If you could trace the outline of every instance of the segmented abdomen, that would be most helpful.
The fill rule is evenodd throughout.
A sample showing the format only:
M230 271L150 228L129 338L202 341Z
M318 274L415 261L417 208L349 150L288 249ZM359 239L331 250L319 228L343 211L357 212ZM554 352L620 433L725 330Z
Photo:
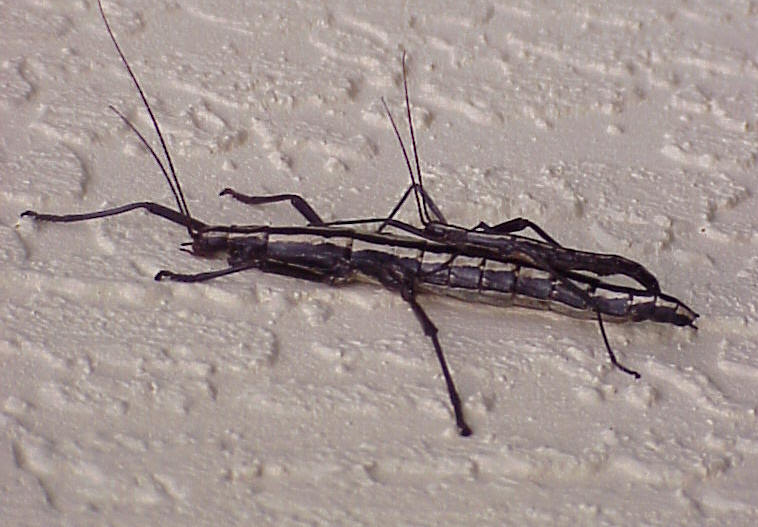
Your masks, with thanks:
M608 320L620 322L650 320L682 326L692 324L697 315L683 304L672 297L652 293L644 290L606 284L593 277L584 282L576 274L573 279L551 276L550 272L519 265L488 261L475 265L443 265L439 263L430 263L411 258L401 258L402 265L415 270L418 286L421 291L459 298L465 300L501 306L516 306L553 311L577 318L595 318L597 310Z

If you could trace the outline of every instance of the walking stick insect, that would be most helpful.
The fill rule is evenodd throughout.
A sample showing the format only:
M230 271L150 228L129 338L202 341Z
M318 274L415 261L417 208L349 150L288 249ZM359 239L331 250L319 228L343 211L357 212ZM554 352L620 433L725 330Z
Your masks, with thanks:
M21 215L42 222L76 222L114 216L140 208L186 228L191 241L182 244L182 249L198 257L225 257L228 265L224 268L195 274L182 274L167 270L158 271L154 279L182 282L201 282L252 269L332 285L341 285L360 280L377 283L399 294L410 307L433 346L444 377L458 432L464 437L473 433L465 419L461 401L438 338L438 330L418 300L419 293L432 293L501 306L517 306L554 311L571 317L596 319L612 366L638 379L639 373L619 363L611 348L604 327L604 320L619 322L648 320L693 328L698 314L674 297L662 292L654 275L638 263L621 256L580 251L563 247L535 223L520 217L492 226L482 222L471 229L449 224L424 187L410 107L404 53L401 68L413 164L386 101L381 99L402 152L410 178L410 186L387 217L325 222L300 194L249 196L228 188L221 192L251 206L288 201L308 224L299 226L245 225L212 225L192 217L164 137L143 90L116 39L99 0L99 11L115 48L138 93L158 139L163 160L141 132L118 109L110 107L137 136L161 170L174 198L176 210L154 202L136 202L90 213L57 215L26 211ZM396 212L413 196L421 227L395 219ZM635 287L618 285L603 280L610 275L624 276L639 284ZM537 233L538 239L515 234L528 228ZM353 250L353 242L359 242L367 248ZM412 251L414 256L399 255L397 250Z

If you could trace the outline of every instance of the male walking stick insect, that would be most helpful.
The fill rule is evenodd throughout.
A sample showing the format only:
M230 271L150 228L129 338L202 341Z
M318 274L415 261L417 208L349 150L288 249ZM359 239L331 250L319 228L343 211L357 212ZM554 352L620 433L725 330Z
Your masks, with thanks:
M540 227L521 217L492 226L482 223L470 229L448 223L424 187L410 109L404 56L402 61L405 104L413 157L413 165L386 102L382 101L402 151L412 183L388 217L325 222L303 197L295 194L249 196L227 188L220 193L252 205L289 201L308 223L300 226L244 225L211 225L192 217L162 133L143 90L115 38L99 0L100 12L110 37L144 105L161 146L164 161L135 126L115 108L110 107L138 137L158 165L175 198L176 210L154 202L138 202L90 213L57 215L26 211L21 215L45 222L77 222L117 215L140 208L186 228L191 241L182 244L185 251L199 257L226 257L227 267L197 274L183 274L162 269L154 279L184 282L201 282L250 269L339 286L359 279L374 282L400 294L410 307L433 346L443 374L459 433L466 437L472 432L464 417L462 404L438 338L438 330L418 300L419 293L432 293L501 306L517 306L549 310L579 318L596 319L612 365L636 378L640 374L619 363L608 342L603 321L652 321L692 327L698 315L678 299L662 292L655 276L638 263L620 256L579 251L561 246ZM415 201L421 227L395 219L396 212L411 195ZM618 285L603 280L610 275L624 276L639 284L635 287ZM539 239L513 234L528 228L537 233ZM360 242L364 248L353 249L354 242Z

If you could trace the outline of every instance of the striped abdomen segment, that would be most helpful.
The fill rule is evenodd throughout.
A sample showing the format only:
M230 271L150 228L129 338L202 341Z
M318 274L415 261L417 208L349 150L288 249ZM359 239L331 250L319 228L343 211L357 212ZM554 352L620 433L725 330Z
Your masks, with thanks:
M643 290L603 283L599 279L574 273L571 278L551 276L549 272L520 265L485 261L479 265L442 265L438 263L420 262L412 258L401 258L403 265L414 268L420 290L472 301L502 306L516 306L553 311L577 318L595 318L597 309L608 320L620 322L650 320L682 326L692 324L697 315L676 299L663 294L656 294Z

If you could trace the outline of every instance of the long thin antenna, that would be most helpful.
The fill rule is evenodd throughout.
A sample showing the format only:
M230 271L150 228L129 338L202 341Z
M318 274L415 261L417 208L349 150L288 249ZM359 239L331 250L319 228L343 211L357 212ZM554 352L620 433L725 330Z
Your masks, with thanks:
M413 190L416 203L420 220L425 225L424 217L421 206L421 202L415 177L406 148L393 117L383 97L382 96L381 100L389 119L397 139L398 139L411 179L411 186L403 197L390 214L388 218L392 218L404 201L407 196L407 192ZM383 229L384 225L382 225L379 230Z
M174 184L170 178L164 166L162 161L142 133L136 127L125 115L112 105L108 106L131 130L140 140L143 145L149 152L158 165L163 175L170 187L175 199L177 195ZM177 200L177 205L179 205L180 211L184 216L186 214Z
M161 162L158 161L165 178L168 182L175 199L180 212L187 217L186 227L191 237L194 235L191 225L191 217L187 203L175 170L172 159L157 121L149 104L142 88L131 68L115 37L104 11L101 0L97 0L100 13L110 37L122 61L139 94L144 106L148 113L151 121L158 137L169 167L170 178ZM136 131L136 129L124 116L117 112L132 130ZM144 137L138 133L141 140L146 144ZM157 155L150 149L155 159L158 160Z
M417 146L410 108L407 80L406 67L406 53L403 49L402 60L402 73L407 116L413 152L416 166L416 173L418 180L418 189L414 188L417 198L423 205L424 216L421 221L425 224L429 223L429 214L426 201L424 198L425 194L423 188L422 174L420 169L420 165Z

